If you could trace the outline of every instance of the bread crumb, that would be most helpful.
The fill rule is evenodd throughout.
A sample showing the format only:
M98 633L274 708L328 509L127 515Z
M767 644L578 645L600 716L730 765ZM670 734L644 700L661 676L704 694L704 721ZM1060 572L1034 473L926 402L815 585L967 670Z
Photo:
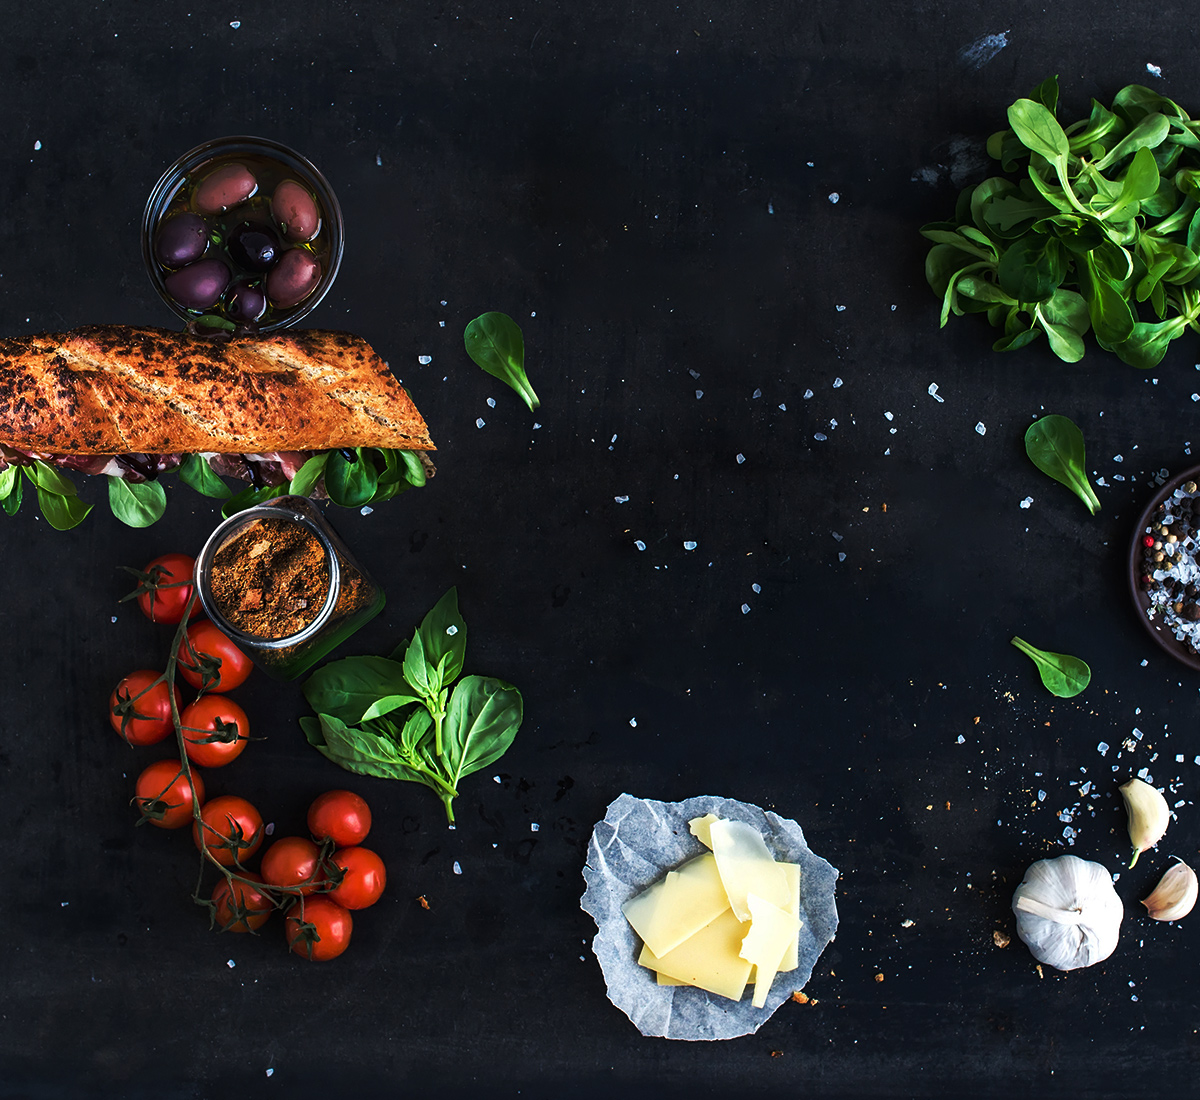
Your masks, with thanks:
M810 1003L810 1000L806 994L802 991L797 991L792 994L792 1000L799 1004L806 1004Z
M1001 948L1007 947L1011 942L1011 938L1006 932L997 929L993 931L993 942L996 947Z
M883 973L877 973L873 979L877 982L883 982L885 979Z

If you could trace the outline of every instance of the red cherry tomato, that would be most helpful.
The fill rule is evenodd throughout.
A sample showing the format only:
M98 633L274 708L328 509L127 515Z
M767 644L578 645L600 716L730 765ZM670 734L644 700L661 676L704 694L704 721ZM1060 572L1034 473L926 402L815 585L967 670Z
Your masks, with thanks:
M374 904L380 897L386 885L386 870L382 859L373 851L359 846L338 850L332 857L332 863L344 871L342 882L327 894L330 898L347 909L354 910L364 909Z
M212 799L203 805L201 816L204 827L204 844L217 862L225 866L232 866L236 860L245 861L257 851L263 840L263 820L256 808L245 799L235 796L223 795ZM197 848L201 847L200 825L196 823L193 827L193 838Z
M122 679L110 696L109 713L111 726L131 745L148 745L161 741L173 731L170 696L166 682L154 684L160 674L152 670L138 670ZM174 692L177 708L182 705L182 697L176 686Z
M353 792L342 790L331 790L319 796L310 806L307 816L307 822L311 835L319 841L330 837L339 848L347 848L360 844L366 837L370 829L372 820L371 812L365 800Z
M195 564L193 557L182 554L166 554L154 559L145 566L142 572L147 575L140 583L137 598L138 606L146 617L156 622L177 624L183 619L184 611L193 591L192 581ZM194 617L200 610L198 602L193 606L190 618Z
M266 921L275 907L268 895L251 884L236 880L232 882L222 877L215 888L211 899L215 905L214 924L220 931L240 933L258 930ZM259 883L263 882L259 876L249 872L242 872L240 876Z
M203 780L196 769L191 770L191 785L183 774L179 761L175 759L164 759L151 764L138 776L135 788L135 801L142 813L143 819L160 828L175 829L183 827L193 822L193 786L195 801L203 806L205 795Z
M264 853L261 864L261 875L267 884L295 890L298 894L307 895L313 893L324 880L324 876L318 874L320 852L316 844L306 838L290 836L275 841Z
M184 709L181 715L186 754L191 761L199 766L218 767L229 763L240 755L248 743L249 725L245 712L238 704L223 696L205 695Z
M318 895L298 901L290 911L286 923L285 932L290 949L311 961L326 961L343 953L350 941L354 921L350 912L325 896Z
M250 674L253 662L232 641L209 620L201 620L187 627L187 636L177 652L178 666L185 680L194 688L223 693L240 686Z

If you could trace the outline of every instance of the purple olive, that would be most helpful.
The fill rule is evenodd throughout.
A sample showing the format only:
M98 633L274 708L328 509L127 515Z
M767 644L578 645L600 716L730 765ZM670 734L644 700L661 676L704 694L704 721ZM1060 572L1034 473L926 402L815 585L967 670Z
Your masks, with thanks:
M259 287L240 283L232 288L225 299L225 313L232 320L244 323L251 323L260 319L266 310L267 302L265 294Z
M238 162L221 166L206 176L197 188L192 201L193 209L202 214L215 214L224 212L254 195L258 186L257 181L249 169Z
M197 261L164 277L163 283L169 295L180 305L187 309L202 310L212 306L224 292L230 280L230 272L222 261L213 259Z
M192 213L180 213L167 218L159 225L155 239L154 251L159 263L168 268L179 268L200 258L205 252L208 241L207 227L201 218Z
M312 195L300 184L292 180L284 180L276 187L271 202L272 215L287 239L296 242L306 242L312 240L320 230L321 222L318 206Z
M248 271L265 272L274 264L280 253L280 243L277 236L269 226L258 225L248 222L241 222L230 234L228 242L229 254L237 265Z
M322 270L321 265L306 249L294 248L285 252L276 265L267 275L267 296L275 307L287 308L298 304L314 290L320 281Z

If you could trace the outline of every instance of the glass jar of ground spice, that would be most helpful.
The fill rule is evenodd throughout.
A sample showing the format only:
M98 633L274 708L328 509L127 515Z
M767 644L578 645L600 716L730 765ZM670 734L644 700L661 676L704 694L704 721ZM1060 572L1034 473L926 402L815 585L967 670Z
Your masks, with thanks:
M304 496L280 497L233 515L213 532L197 559L196 584L201 603L208 617L235 641L268 675L286 680L298 677L382 610L385 601L383 591L357 562L317 508Z

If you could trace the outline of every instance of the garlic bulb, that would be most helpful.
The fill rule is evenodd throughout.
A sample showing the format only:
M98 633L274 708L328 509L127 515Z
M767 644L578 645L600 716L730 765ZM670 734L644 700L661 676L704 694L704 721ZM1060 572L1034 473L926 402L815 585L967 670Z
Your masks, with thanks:
M1061 970L1069 970L1092 965L1109 957L1115 948L1123 915L1123 906L1113 886L1110 873L1102 865L1069 854L1032 863L1014 894L1013 904L1018 934L1037 960Z
M1162 877L1154 891L1141 902L1146 908L1151 918L1163 921L1175 921L1189 914L1195 905L1200 889L1196 873L1187 865L1179 859Z
M1141 779L1135 778L1120 786L1128 817L1128 832L1134 848L1134 854L1129 866L1133 867L1142 851L1154 847L1165 833L1169 823L1171 811L1162 793Z

